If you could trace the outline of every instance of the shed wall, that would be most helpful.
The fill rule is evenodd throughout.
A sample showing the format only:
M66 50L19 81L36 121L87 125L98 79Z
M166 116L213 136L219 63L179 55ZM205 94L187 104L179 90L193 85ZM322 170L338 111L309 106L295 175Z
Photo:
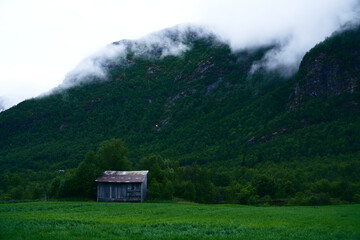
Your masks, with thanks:
M142 182L144 183L105 183L99 182L97 185L97 201L113 202L117 201L118 202L141 202L145 200L146 190L146 181ZM145 187L145 192L144 189L144 185Z

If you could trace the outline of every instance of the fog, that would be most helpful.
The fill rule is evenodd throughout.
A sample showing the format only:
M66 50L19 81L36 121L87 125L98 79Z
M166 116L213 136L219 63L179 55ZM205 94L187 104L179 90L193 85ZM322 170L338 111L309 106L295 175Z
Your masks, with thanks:
M127 54L132 53L135 58L160 59L170 55L175 56L179 56L185 51L190 49L190 46L185 44L188 39L188 33L193 33L195 38L213 35L211 31L205 27L188 24L181 24L149 34L141 38L134 40L126 40L126 39L109 44L95 53L81 61L74 69L67 74L62 84L53 90L58 91L86 82L97 80L107 80L106 70L114 64L126 66L133 64L127 58Z
M184 45L175 43L168 38L151 33L175 26L200 25L220 36L222 40L228 42L234 51L263 45L274 44L280 47L267 53L264 59L253 66L253 72L260 67L270 70L280 68L288 75L295 72L303 55L315 45L346 25L359 23L360 10L360 2L356 0L241 0L234 1L218 0L191 0L176 1L154 0L107 0L103 1L87 0L69 1L71 0L55 1L35 0L31 1L19 0L2 0L0 4L0 67L0 94L6 109L27 98L35 97L57 86L66 88L87 79L87 76L92 75L105 79L103 67L105 59L113 59L124 52L124 46L118 45L114 47L110 43L124 39L138 40L140 49L148 49L156 45L163 46L164 50L161 54L178 54L187 49Z
M208 13L205 18L204 23L209 25L220 35L229 41L233 49L241 49L255 46L274 44L278 45L279 47L267 53L263 61L259 62L259 66L254 66L254 70L261 66L271 70L278 68L282 68L290 74L296 71L303 56L308 51L315 45L346 25L359 23L360 12L359 10L360 2L355 0L344 1L332 0L294 0L290 1L282 0L263 1L259 0L254 0L250 1L238 1L231 4L219 4L214 1L210 1Z

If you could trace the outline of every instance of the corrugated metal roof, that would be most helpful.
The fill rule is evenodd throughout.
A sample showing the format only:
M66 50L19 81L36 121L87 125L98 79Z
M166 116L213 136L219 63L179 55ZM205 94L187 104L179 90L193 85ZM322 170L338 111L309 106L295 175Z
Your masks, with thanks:
M149 171L105 171L102 176L96 179L95 181L98 182L113 182L122 183L139 182L143 182L148 172Z

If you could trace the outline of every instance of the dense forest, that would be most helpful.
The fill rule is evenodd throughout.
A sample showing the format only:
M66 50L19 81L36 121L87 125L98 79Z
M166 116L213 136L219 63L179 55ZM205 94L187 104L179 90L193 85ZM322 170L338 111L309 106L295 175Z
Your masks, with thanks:
M161 200L182 199L204 203L281 204L309 205L354 202L360 202L360 110L359 106L360 52L360 28L353 28L333 35L310 50L304 57L297 73L291 77L285 77L280 70L269 71L261 68L252 73L252 66L277 46L273 45L233 52L228 45L210 34L206 35L189 30L183 33L171 32L172 42L180 41L189 48L179 55L163 55L161 47L154 45L144 54L139 54L128 46L125 56L105 63L106 78L88 76L76 86L39 98L27 100L10 109L0 113L0 176L3 180L0 184L0 197L3 201L27 199L56 198L94 199L96 192L94 179L105 170L149 170L148 188L148 199ZM113 44L131 44L126 41Z

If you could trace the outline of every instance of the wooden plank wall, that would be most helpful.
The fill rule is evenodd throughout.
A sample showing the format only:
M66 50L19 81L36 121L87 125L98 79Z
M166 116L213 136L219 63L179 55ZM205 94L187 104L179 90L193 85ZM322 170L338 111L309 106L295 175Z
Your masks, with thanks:
M105 201L110 202L108 201L130 202L141 202L145 200L146 192L146 180L144 185L144 183L98 183L97 186L97 201Z

